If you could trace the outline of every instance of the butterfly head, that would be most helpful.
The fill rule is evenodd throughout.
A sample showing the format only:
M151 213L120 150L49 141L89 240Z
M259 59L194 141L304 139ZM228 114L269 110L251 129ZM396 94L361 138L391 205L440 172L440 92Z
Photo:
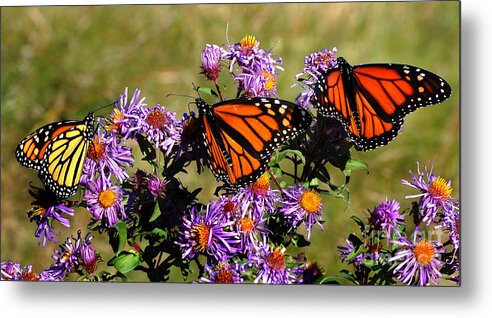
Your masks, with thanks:
M210 115L211 110L211 106L204 100L201 98L196 98L195 100L198 110L199 113L203 115Z
M340 73L344 74L351 74L352 70L352 66L342 57L338 57L337 60L337 66L340 71Z
M347 62L343 57L338 57L337 60L337 64L339 67L344 65L348 63Z

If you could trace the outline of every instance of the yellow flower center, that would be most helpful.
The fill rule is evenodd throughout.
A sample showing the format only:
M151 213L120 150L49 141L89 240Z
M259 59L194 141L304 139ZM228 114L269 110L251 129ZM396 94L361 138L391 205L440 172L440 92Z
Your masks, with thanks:
M262 70L263 77L264 76L267 80L265 83L265 89L268 91L270 91L276 88L276 84L274 75Z
M149 113L146 119L146 122L151 126L157 129L163 130L165 126L167 123L167 117L165 113L159 109L155 109Z
M37 281L39 280L37 275L33 272L27 272L22 275L21 280L26 281Z
M61 258L61 262L63 262L63 263L68 261L72 254L68 251L66 252L65 252Z
M259 194L265 194L270 190L270 186L269 181L270 183L270 177L268 173L264 173L255 183L251 185L251 189L254 193Z
M204 224L198 224L191 229L191 236L194 241L194 246L196 251L201 252L205 252L208 246L209 237L210 233L210 228Z
M215 279L215 283L233 283L233 275L227 265L221 262L217 266L217 274Z
M325 54L320 54L316 56L315 60L315 64L318 65L328 65L331 57L333 55Z
M270 268L277 271L281 270L285 268L284 254L281 249L280 247L277 247L272 253L268 255L266 259L268 264Z
M116 203L117 195L113 190L109 189L108 189L99 193L98 199L98 203L104 208L106 209L111 207Z
M414 255L419 264L426 266L428 266L432 261L435 257L436 254L434 246L428 241L427 240L423 240L419 242L415 245L414 251Z
M113 111L113 114L111 120L106 126L106 130L113 132L118 132L119 130L121 125L121 121L124 120L125 116L121 113L121 111L115 108Z
M452 190L451 186L442 178L440 177L435 179L434 179L429 186L429 192L432 196L441 200L447 199L451 196Z
M316 190L312 189L307 189L301 196L300 201L300 205L306 212L311 214L319 212L321 207L321 200L320 196Z
M240 219L240 223L241 231L244 233L248 233L252 231L254 227L254 225L252 221L249 217L245 217Z
M248 54L250 53L253 48L257 48L259 44L256 40L255 36L250 35L246 35L240 42L241 50L242 48L243 53Z
M228 200L224 205L222 213L225 215L234 215L236 210L236 206L232 201Z
M45 215L47 211L48 210L44 207L40 206L34 206L31 210L35 216L41 216L41 217Z
M102 141L102 138L95 136L90 144L89 143L88 156L89 158L95 161L98 161L102 159L105 153L105 147Z

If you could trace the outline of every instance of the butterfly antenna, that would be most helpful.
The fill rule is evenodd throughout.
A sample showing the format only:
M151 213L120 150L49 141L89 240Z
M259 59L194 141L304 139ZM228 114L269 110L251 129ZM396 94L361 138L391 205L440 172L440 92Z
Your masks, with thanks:
M228 45L230 45L230 43L228 37L229 22L227 22L226 25L226 40Z
M269 53L273 51L273 50L280 41L278 39L274 44L268 51Z
M94 111L91 112L96 112L100 110L110 106L114 106L115 102L115 101L111 103L100 107L95 109Z
M190 108L191 103L192 104L196 105L196 102L194 101L190 102L189 102L187 106L188 108L188 112L191 113L192 111Z
M167 97L165 98L172 96L177 96L190 98L195 99L195 97L190 95L182 94L178 94L170 93L164 96Z

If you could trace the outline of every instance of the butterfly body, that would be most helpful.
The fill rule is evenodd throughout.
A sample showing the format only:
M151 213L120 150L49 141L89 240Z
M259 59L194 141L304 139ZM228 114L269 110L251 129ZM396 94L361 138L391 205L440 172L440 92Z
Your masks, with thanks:
M94 113L89 113L83 121L68 120L52 123L44 126L36 130L22 139L16 150L16 157L20 164L24 166L38 171L40 179L49 189L53 193L58 197L63 199L75 193L78 187L89 145L94 136Z
M340 56L337 60L338 67L322 73L314 89L313 104L322 116L334 117L340 120L354 143L357 150L370 150L387 144L397 136L403 123L403 117L421 107L439 103L447 99L451 93L451 88L445 80L433 73L418 67L400 64L367 64L352 66Z
M310 125L312 119L310 114L293 103L272 98L258 98L243 98L221 102L213 105L209 105L201 99L196 100L200 115L200 122L203 139L209 158L209 166L217 179L224 182L232 187L240 187L256 181L265 171L272 154L276 148L294 138Z

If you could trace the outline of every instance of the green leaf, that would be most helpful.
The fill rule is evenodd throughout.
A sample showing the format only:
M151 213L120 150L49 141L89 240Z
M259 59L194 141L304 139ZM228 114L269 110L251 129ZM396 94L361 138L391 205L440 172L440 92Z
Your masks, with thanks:
M127 240L127 232L126 223L122 221L117 222L114 226L110 228L109 235L109 237L110 243L114 253L117 255L122 251L126 244Z
M360 238L355 235L356 234L351 233L348 238L348 239L355 247L360 246L364 244Z
M364 259L362 262L364 266L370 269L371 269L378 265L378 262L375 260L368 260Z
M347 281L352 281L351 279L347 278L347 274L342 274L338 275L334 274L336 275L324 275L318 278L314 281L314 284L334 284L338 285L342 284L346 285Z
M298 247L302 247L309 246L311 243L305 239L303 235L298 234L294 234L292 237L292 242L294 246Z
M154 209L154 210L149 220L149 222L152 222L156 220L161 214L162 213L160 207L158 203L156 203Z
M349 159L346 163L343 171L345 176L350 176L352 170L364 170L368 172L366 173L369 173L368 166L366 162L356 159Z
M350 217L352 218L351 219L355 221L359 227L362 233L364 233L366 229L366 224L358 217L354 215Z
M149 231L145 231L139 232L134 235L134 238L140 236L154 235L161 238L166 239L168 238L169 234L168 232L160 228L157 228L157 227Z
M312 178L314 179L310 180L309 184L309 188L315 188L319 187L319 182L318 178Z
M199 87L198 86L197 91L199 94L203 94L216 97L218 98L219 97L217 93L213 90L207 87Z
M150 162L156 159L156 151L152 144L142 135L137 133L136 138L137 142L141 151L144 156L142 160Z
M275 178L280 178L282 175L282 170L280 168L276 167L271 167L270 170L270 172L274 174Z
M114 225L117 231L119 240L118 248L116 254L118 254L122 251L126 244L127 240L127 230L126 223L122 221L120 221Z
M113 266L121 273L125 274L137 267L141 263L142 259L142 254L135 251L131 251L127 252L126 251L117 256L113 257L112 259L108 261L108 265Z
M300 159L303 164L305 164L305 158L303 154L298 150L288 149L287 149L280 151L276 152L276 154L273 158L269 165L273 167L274 166L278 165L281 161L285 159L285 158L288 154L292 154L296 155L298 159Z

